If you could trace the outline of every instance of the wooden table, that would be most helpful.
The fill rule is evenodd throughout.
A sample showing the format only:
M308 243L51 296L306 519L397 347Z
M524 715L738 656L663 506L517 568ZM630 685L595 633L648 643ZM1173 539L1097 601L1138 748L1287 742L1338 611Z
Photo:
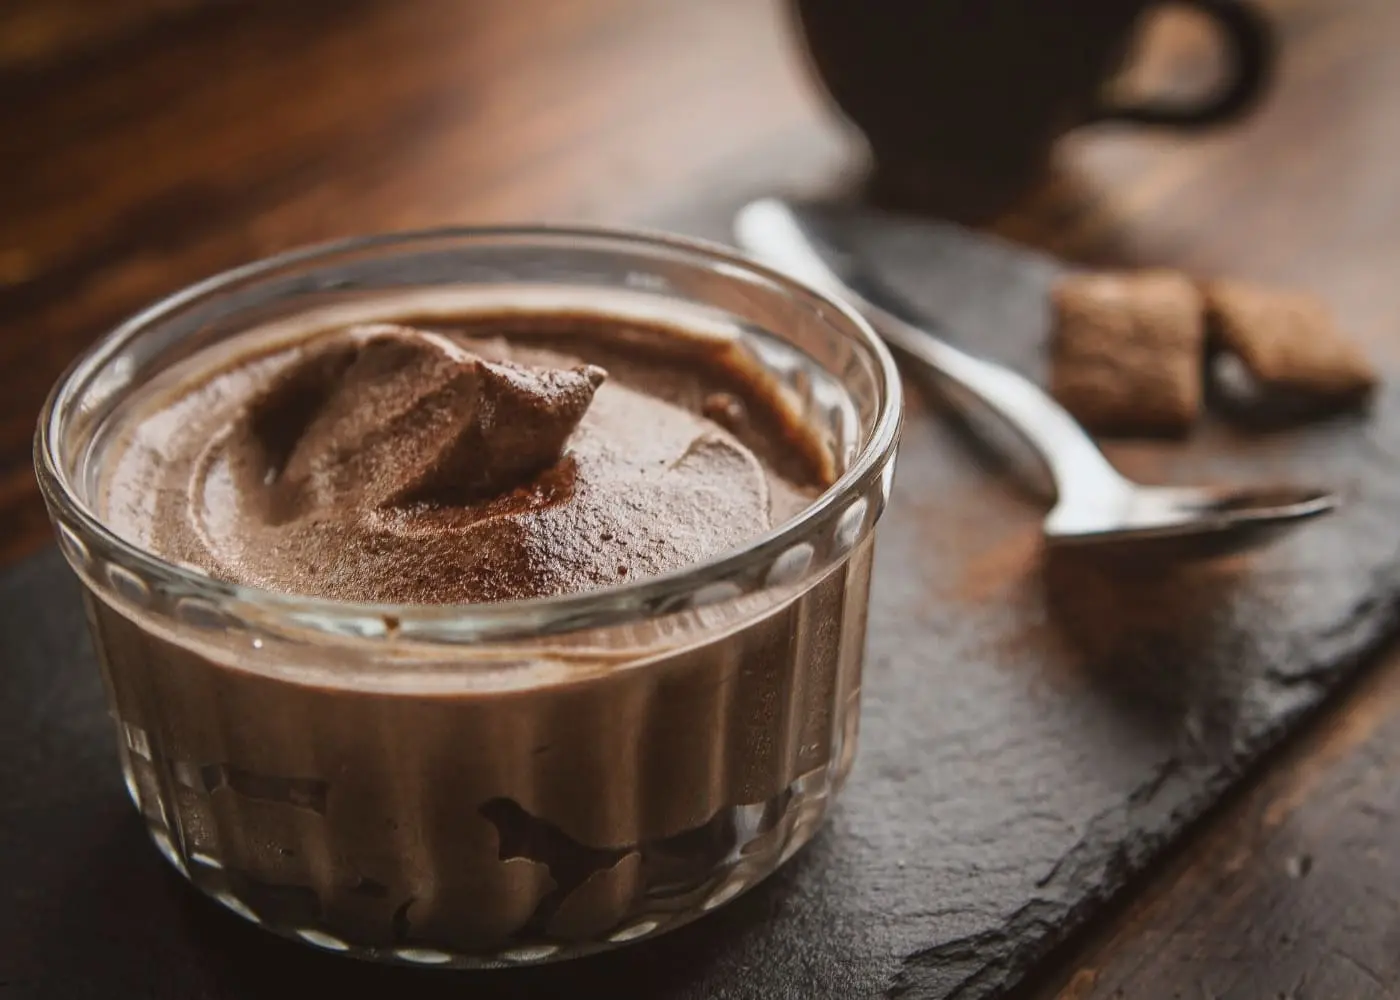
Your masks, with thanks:
M371 230L532 218L683 224L690 212L770 189L829 190L860 176L862 155L817 99L776 4L741 0L533 0L301 3L19 1L0 13L0 559L13 560L43 545L49 534L30 470L30 435L44 393L70 357L123 314L201 275L296 244ZM1325 294L1351 329L1400 341L1400 72L1400 5L1390 0L1267 0L1284 42L1282 78L1270 103L1244 126L1189 139L1106 129L1066 141L1057 177L997 224L1004 233L1075 259L1116 264L1161 264L1291 282ZM1400 661L1391 656L1155 872L1129 901L1047 968L1030 995L1072 997L1370 998L1400 994ZM1189 87L1209 71L1210 57L1184 15L1156 25L1144 73L1156 85Z

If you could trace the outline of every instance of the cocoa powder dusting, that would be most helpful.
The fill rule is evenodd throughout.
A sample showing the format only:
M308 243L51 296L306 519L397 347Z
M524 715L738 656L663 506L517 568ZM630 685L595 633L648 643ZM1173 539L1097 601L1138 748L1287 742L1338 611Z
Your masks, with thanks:
M194 379L140 413L104 486L106 513L116 529L165 557L199 567L219 578L286 592L352 600L415 603L500 601L586 591L676 570L733 550L803 507L826 484L817 469L793 477L799 451L783 448L783 476L738 437L783 419L765 408L765 392L736 371L725 380L691 374L689 359L658 375L665 349L651 342L645 365L634 363L614 345L593 352L591 339L575 330L564 353L555 346L381 324L321 332L272 353L252 353ZM718 395L734 401L727 414L762 414L732 430L700 403Z
M319 510L366 510L421 502L466 503L495 497L522 485L559 461L566 444L606 376L604 369L586 365L563 371L487 361L440 335L391 325L356 327L306 356L249 403L223 446L241 493L266 502L270 520L281 522Z

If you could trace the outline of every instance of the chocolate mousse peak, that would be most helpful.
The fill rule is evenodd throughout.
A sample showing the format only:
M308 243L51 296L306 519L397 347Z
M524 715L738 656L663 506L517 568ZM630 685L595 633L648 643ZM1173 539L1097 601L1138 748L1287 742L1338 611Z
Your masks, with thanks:
M262 494L268 520L279 524L325 508L364 510L427 503L466 505L509 493L560 461L568 442L607 373L593 364L560 370L485 360L446 336L408 327L378 324L349 328L319 339L248 404L243 418L232 427L227 450L245 495Z
M739 548L806 507L829 480L816 457L821 446L775 399L776 386L719 343L710 348L681 329L627 327L608 314L468 314L427 331L411 324L313 327L292 339L249 331L247 345L190 365L185 379L144 397L126 419L120 452L104 478L102 507L120 532L168 559L197 567L216 578L287 593L354 601L430 604L508 601L581 593L674 572Z

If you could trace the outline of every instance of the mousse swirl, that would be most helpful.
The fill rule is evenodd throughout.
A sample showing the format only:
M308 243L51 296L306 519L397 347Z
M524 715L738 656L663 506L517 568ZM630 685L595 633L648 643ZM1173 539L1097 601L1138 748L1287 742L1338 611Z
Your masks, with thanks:
M607 369L589 361L588 336L571 337L565 347L376 323L321 332L278 350L240 358L178 389L135 422L105 490L107 514L119 531L161 554L221 578L285 592L359 601L433 603L500 601L581 592L681 569L741 546L799 508L817 490L778 475L740 439L743 414L766 404L736 372L727 381L682 370L654 380L615 352L602 351ZM723 413L688 401L712 399L719 390L728 402Z
M268 520L281 522L326 508L374 509L423 502L462 504L494 498L523 485L560 460L566 444L606 376L604 369L588 365L562 370L487 361L439 334L389 324L352 328L312 350L251 401L222 447L239 474L239 490L246 498L265 500Z

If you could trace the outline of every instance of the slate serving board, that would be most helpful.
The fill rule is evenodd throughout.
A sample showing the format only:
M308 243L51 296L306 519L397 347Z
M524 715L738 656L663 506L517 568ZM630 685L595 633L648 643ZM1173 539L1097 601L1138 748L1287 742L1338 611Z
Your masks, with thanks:
M1176 570L1116 568L1041 558L1036 527L1045 503L1035 482L918 383L911 382L907 427L877 560L859 762L826 830L780 873L724 910L675 933L612 955L544 969L465 974L387 970L309 951L245 925L189 891L151 849L123 791L75 584L52 549L0 578L0 734L0 994L7 998L198 1000L289 997L348 988L404 997L499 999L579 994L673 1000L898 997L975 999L1002 993L1120 889L1391 633L1400 601L1400 393L1384 392L1371 413L1261 435L1212 422L1187 444L1122 444L1111 453L1127 472L1158 481L1287 476L1323 482L1343 492L1345 509L1256 556ZM941 227L865 223L859 236L896 286L944 320L978 351L1039 374L1045 286L1056 265Z

